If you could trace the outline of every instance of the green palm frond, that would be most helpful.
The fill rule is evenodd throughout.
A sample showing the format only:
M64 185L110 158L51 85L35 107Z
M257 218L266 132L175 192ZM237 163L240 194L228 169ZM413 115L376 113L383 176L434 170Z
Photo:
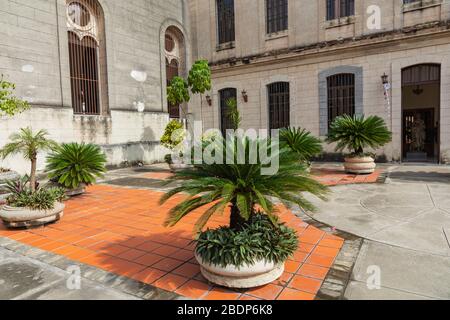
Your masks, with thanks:
M327 142L332 143L337 142L336 151L342 152L346 149L350 150L356 155L360 155L364 154L364 149L369 147L375 149L389 143L392 139L392 134L388 129L383 119L377 116L370 116L366 118L363 116L353 116L345 115L335 119L330 128L327 140Z
M54 141L47 138L48 134L47 130L39 130L38 132L34 133L30 127L20 129L20 132L12 134L9 139L12 141L5 145L0 151L0 153L3 159L9 156L17 154L23 154L26 159L30 160L34 159L39 151L46 151L55 149L59 145Z
M62 144L47 157L47 165L46 169L48 172L49 178L68 188L76 188L82 183L89 185L95 183L96 179L103 176L105 170L106 156L97 145L89 144L67 143L69 144Z
M283 147L287 147L296 153L297 153L301 161L309 161L313 157L321 153L323 149L322 148L322 141L314 136L306 130L301 128L294 128L290 128L282 129L280 132L280 143Z
M296 204L306 209L313 209L313 207L300 193L307 192L324 199L329 189L310 177L303 165L298 163L298 156L286 148L279 150L278 146L272 146L270 140L260 139L256 140L236 138L228 145L224 145L231 142L221 141L223 145L222 150L231 149L237 150L242 149L245 160L243 164L237 164L238 154L234 154L234 164L207 164L195 165L194 168L175 173L170 181L181 181L181 185L171 190L161 197L160 202L164 203L176 195L181 194L189 195L186 199L171 210L165 225L172 226L194 210L205 207L205 211L197 223L197 228L203 228L209 219L214 215L222 212L228 205L237 210L244 221L248 221L256 212L257 207L275 223L276 219L276 207L274 203L276 199L284 203ZM261 169L266 166L258 154L256 163L250 162L251 144L256 143L256 153L265 145L268 150L269 162L279 156L279 169L274 175L263 175Z

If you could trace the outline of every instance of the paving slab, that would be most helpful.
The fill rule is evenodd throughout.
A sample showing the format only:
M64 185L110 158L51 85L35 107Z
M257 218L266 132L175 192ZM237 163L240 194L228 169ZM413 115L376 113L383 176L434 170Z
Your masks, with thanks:
M450 299L450 257L441 256L397 247L366 240L363 245L352 273L351 282L346 291L345 297L348 299ZM368 280L372 284L374 267L379 269L380 282L381 288L370 290L367 285Z
M80 289L69 289L67 284L71 273L65 271L41 262L21 255L0 247L0 300L14 299L15 300L137 300L135 296L129 295L117 290L106 287L82 277L80 284Z

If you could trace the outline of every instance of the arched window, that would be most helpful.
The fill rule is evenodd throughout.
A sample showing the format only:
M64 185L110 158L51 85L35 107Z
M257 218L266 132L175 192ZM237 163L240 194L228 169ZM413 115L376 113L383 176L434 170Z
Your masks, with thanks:
M67 19L69 50L70 73L72 102L74 113L77 114L98 115L107 113L108 107L106 60L106 48L104 32L104 23L103 12L97 0L79 0L79 1L67 0Z
M286 128L290 126L290 84L287 82L275 82L267 86L268 90L268 96L269 118L269 129L277 129Z
M177 76L182 76L184 69L184 45L182 33L175 27L169 27L166 32L165 37L165 48L166 80L167 85L169 86L172 79ZM168 103L168 109L170 118L175 119L180 119L180 106L178 105L175 106Z
M355 75L352 73L344 73L340 74L337 74L327 77L328 103L328 128L336 118L345 114L352 116L355 114Z
M221 130L224 137L226 136L226 130L229 129L233 129L233 124L230 118L229 109L228 105L230 99L234 99L236 102L237 98L237 90L234 88L226 88L219 91L220 103L221 126Z

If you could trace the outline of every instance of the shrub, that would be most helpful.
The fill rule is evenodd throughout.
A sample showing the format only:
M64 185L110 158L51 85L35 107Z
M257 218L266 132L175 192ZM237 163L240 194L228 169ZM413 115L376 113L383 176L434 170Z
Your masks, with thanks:
M78 188L82 183L89 185L95 183L97 177L102 177L106 169L105 165L107 160L105 155L98 146L91 144L68 143L60 146L47 157L47 169L49 178L54 181L67 188Z
M322 148L322 141L314 136L309 132L304 129L298 128L288 128L280 130L280 143L282 147L287 147L298 155L301 161L307 162L313 157L321 153L323 149Z
M171 120L168 124L165 129L164 135L162 136L161 140L161 144L165 147L170 150L174 150L176 147L182 143L185 137L184 131L182 134L182 131L184 128L182 123L176 120ZM174 133L178 130L181 130L177 132L181 133L180 134Z
M199 237L197 245L196 252L204 261L223 267L230 265L238 266L238 267L246 265L251 266L255 261L264 260L270 262L279 263L283 262L293 255L298 247L298 241L296 231L280 223L276 228L266 215L258 214L252 216L250 220L244 225L243 229L237 231L225 226L215 230L208 230L202 233Z
M330 128L327 140L330 143L337 142L336 151L341 152L345 149L351 150L353 156L365 156L364 150L368 147L375 149L384 145L390 142L392 138L392 134L388 129L383 119L377 116L370 116L366 118L363 116L353 116L345 115L335 119Z
M53 209L56 202L62 202L65 198L65 190L61 188L38 188L34 191L28 186L29 180L28 176L25 176L16 181L7 181L6 190L11 193L6 200L9 206L21 208L29 208L33 210L48 210Z
M15 86L12 82L5 81L3 75L0 78L0 116L6 115L7 116L13 116L16 114L26 110L30 108L29 103L16 97L14 94Z
M254 214L257 207L272 220L276 220L274 198L286 204L295 204L305 209L313 209L313 205L300 194L304 191L324 199L327 188L309 176L304 167L299 165L297 156L285 149L278 151L277 148L272 148L270 141L264 139L252 140L248 138L241 139L237 137L229 142L221 138L217 142L224 152L223 159L227 159L226 150L243 150L245 155L243 164L239 158L239 153L235 152L233 164L224 163L220 164L201 164L177 173L168 182L175 180L181 180L181 185L169 191L159 200L162 204L179 193L188 194L187 198L170 211L165 224L169 226L174 226L182 219L194 211L209 206L198 220L196 226L200 231L213 215L223 213L226 207L231 205L230 227L237 231ZM279 169L271 175L264 174L265 165L259 156L253 164L251 151L256 143L256 150L266 147L268 151L268 162L276 162L279 158Z

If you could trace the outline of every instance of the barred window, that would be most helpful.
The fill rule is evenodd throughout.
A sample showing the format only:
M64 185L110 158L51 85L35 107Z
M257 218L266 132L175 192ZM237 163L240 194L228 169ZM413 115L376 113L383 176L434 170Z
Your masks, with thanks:
M222 44L235 41L235 21L234 4L234 0L217 0L217 12L218 34L218 43Z
M327 2L327 20L331 20L346 17L355 15L354 14L355 8L355 4L354 0L326 0Z
M355 114L355 75L350 73L346 74L339 74L333 75L327 78L328 102L328 127L330 127L331 123L339 116L346 114L352 116Z
M219 91L220 103L221 126L221 130L224 137L226 136L226 130L229 129L233 129L233 124L229 116L229 110L227 102L230 99L237 99L237 90L234 88L226 88Z
M286 128L290 126L290 84L287 82L277 82L268 85L268 96L269 118L269 129L277 129Z
M266 0L266 5L267 33L269 34L278 32L283 31L288 29L288 0Z
M72 103L74 112L76 114L98 115L106 112L107 108L107 95L106 50L104 34L104 27L103 12L97 0L74 1L70 0L67 3L67 16L68 38L71 90Z

